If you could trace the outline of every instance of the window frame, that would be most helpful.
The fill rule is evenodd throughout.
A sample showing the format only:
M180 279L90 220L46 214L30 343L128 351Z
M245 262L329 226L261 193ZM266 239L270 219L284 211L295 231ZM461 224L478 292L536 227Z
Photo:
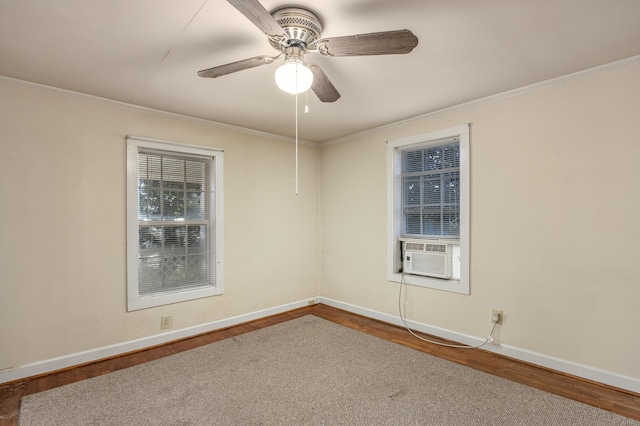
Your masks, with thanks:
M470 291L469 274L470 248L469 244L470 200L469 124L464 124L434 131L391 140L387 141L387 281L403 283L468 295ZM413 145L417 148L432 146L437 146L445 140L456 137L460 140L460 235L458 240L460 249L460 279L446 279L402 273L401 240L406 238L402 236L402 206L401 151ZM453 240L447 237L437 238L430 238L425 236L420 239L430 240L447 241Z
M224 152L219 149L205 147L131 136L127 136L127 203L126 207L127 221L127 311L132 311L218 295L224 294L223 278L224 276L223 249L223 166ZM140 149L147 149L170 155L192 155L211 158L212 163L211 167L212 172L207 183L207 190L209 207L208 228L213 234L210 240L211 263L215 270L212 285L206 287L178 289L172 292L144 295L140 295L138 278L139 232L138 201L138 153Z

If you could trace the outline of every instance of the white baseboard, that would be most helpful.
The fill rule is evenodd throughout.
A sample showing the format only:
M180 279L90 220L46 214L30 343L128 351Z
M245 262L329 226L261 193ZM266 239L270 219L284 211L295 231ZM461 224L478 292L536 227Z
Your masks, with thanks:
M640 393L640 379L629 377L545 355L516 347L501 344L496 346L486 348L486 350L516 359L534 364L579 377L633 392ZM319 297L317 302L333 307L381 321L400 326L404 326L399 317L379 312L369 309L323 297ZM472 346L483 343L484 339L432 326L414 321L408 320L407 324L414 330Z
M208 332L225 328L303 307L308 306L310 301L317 303L318 298L311 298L246 314L207 323L183 329L165 332L160 334L107 346L34 363L23 365L18 367L0 371L0 384L14 381L96 361L182 339Z
M225 328L299 308L308 306L309 302L325 304L340 309L399 326L404 326L399 317L323 297L316 297L200 325L112 345L25 365L10 369L0 371L0 384L6 383L108 358L208 332ZM640 393L640 380L610 372L556 358L523 349L501 344L486 349L509 357L630 391ZM476 345L482 343L484 339L409 320L408 325L415 330L469 345Z

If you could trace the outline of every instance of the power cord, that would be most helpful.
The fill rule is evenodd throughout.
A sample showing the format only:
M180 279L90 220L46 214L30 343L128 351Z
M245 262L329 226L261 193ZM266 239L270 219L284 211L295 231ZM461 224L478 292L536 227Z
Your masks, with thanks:
M405 327L412 335L420 340L433 344L452 348L469 349L475 349L480 348L484 346L488 343L494 341L493 336L497 323L494 324L490 332L489 336L484 342L480 344L475 346L465 345L459 345L449 344L433 341L422 337L416 334L408 325L404 316L402 308L402 288L407 285L404 281L405 273L403 273L401 279L399 290L398 303L398 309L400 318ZM404 297L405 295L405 303L406 301L406 296L407 292L405 288Z

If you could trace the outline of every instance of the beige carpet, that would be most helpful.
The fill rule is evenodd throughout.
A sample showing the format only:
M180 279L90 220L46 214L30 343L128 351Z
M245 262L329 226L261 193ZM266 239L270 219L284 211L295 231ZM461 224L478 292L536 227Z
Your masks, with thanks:
M44 425L417 425L640 425L636 421L596 408L508 381L343 327L313 316L301 318L124 370L25 397L22 402L20 420L21 426Z

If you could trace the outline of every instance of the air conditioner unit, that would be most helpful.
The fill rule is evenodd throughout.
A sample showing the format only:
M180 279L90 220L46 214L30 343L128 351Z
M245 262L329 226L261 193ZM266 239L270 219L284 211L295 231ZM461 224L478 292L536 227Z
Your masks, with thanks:
M403 240L403 273L420 275L447 279L451 278L451 245L447 242L423 240Z

